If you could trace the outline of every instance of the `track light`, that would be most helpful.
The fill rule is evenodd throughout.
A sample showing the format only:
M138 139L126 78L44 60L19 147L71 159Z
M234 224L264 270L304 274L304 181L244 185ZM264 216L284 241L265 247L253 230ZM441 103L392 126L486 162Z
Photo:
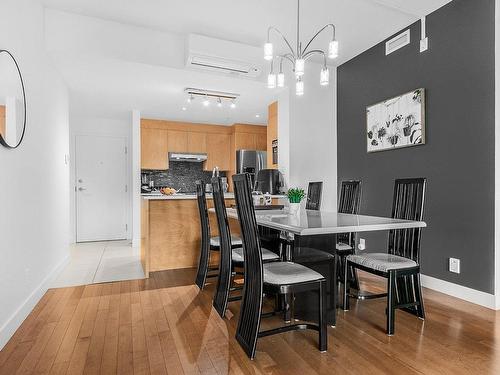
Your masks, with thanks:
M232 109L236 108L236 104L234 99L233 99L230 105L230 106Z
M210 102L207 95L205 95L205 100L204 98L203 105L206 107L208 107L210 103Z
M194 97L192 93L188 98L187 101L189 103L191 103L194 99Z
M220 96L217 101L217 105L220 109L222 106L222 102Z

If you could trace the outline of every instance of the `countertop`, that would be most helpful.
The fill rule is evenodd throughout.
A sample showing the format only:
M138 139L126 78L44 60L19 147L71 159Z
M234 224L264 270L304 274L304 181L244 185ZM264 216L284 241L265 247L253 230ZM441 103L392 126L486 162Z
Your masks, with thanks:
M184 194L180 194L168 195L155 195L141 194L141 197L146 200L193 200L197 199L196 194ZM224 194L225 199L234 199L234 193L229 192ZM286 195L272 195L272 198L286 198ZM212 199L212 194L207 192L206 196L208 199Z

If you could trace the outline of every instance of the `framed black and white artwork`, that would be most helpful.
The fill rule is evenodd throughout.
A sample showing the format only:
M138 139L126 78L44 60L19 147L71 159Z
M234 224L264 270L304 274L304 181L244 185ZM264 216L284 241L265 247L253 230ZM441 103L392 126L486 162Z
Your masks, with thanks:
M373 152L413 146L425 144L425 88L420 88L401 95L367 107L367 152Z

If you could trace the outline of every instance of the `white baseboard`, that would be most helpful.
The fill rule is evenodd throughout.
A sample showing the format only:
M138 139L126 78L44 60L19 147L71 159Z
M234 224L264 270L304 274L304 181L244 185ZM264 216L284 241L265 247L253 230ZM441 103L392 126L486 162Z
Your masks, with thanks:
M35 306L47 291L53 281L59 274L65 266L69 263L70 258L69 253L44 279L40 284L26 299L12 315L2 327L0 327L0 351L10 339L22 323L31 312Z
M466 287L422 274L421 277L422 286L434 290L457 298L495 310L497 309L496 303L494 295Z

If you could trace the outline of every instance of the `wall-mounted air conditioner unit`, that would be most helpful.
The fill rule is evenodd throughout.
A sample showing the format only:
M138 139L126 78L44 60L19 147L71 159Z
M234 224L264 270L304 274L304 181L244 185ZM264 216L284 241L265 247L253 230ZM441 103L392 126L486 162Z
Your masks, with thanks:
M260 76L262 71L261 64L257 59L261 58L261 52L258 48L234 42L211 38L195 34L190 34L187 39L186 50L186 66L195 69L208 70L214 72L240 76L251 78L256 78Z

